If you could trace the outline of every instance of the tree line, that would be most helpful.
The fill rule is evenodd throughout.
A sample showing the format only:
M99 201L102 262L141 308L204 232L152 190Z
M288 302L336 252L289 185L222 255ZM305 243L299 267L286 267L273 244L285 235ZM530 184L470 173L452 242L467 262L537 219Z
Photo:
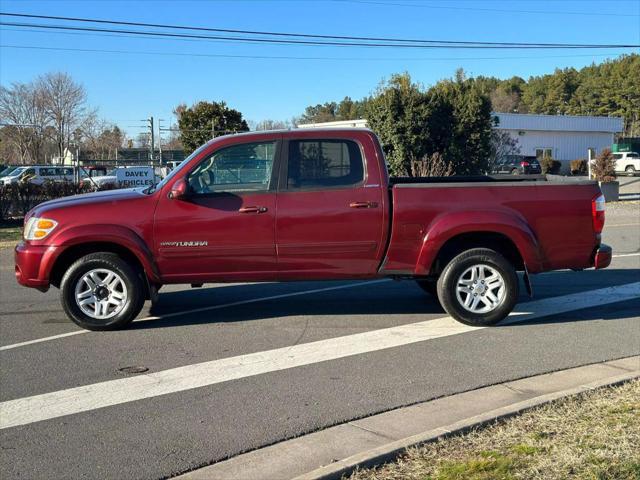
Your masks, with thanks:
M502 112L563 115L619 116L624 118L624 137L640 137L640 62L640 54L629 54L597 64L593 64L578 70L574 68L556 69L554 73L531 77L527 80L517 76L502 80L495 77L477 76L473 80L482 93L489 97L494 112ZM367 105L372 97L354 101L349 97L345 97L341 102L328 102L307 107L301 116L297 119L299 123L308 123L365 118Z
M396 74L379 84L371 95L359 100L346 97L339 101L308 106L301 115L288 121L268 120L253 123L244 119L241 112L222 102L199 101L190 106L181 103L174 110L178 129L172 129L163 143L168 148L183 148L187 154L215 136L242 131L287 128L301 124L366 118L370 127L379 135L392 175L421 175L474 174L485 172L497 157L518 152L514 140L492 128L497 122L490 112L623 116L626 136L640 136L640 54L631 54L576 70L572 68L558 69L552 74L530 77L527 81L517 76L505 80L482 76L467 78L463 70L458 70L454 78L442 80L428 89L413 80L408 73ZM15 83L8 87L0 87L0 158L27 163L37 163L53 156L62 157L71 145L89 151L95 160L114 158L116 149L133 143L117 125L101 119L87 103L86 90L65 73L47 73L28 83ZM148 148L148 135L141 134L136 143Z
M408 73L392 75L388 81L381 83L373 94L356 102L347 96L341 102L328 102L307 107L296 123L313 123L366 118L368 124L379 136L387 157L391 174L417 176L426 174L476 174L488 171L492 163L501 156L518 152L517 144L508 136L492 128L498 120L490 112L533 113L537 114L619 116L624 118L624 136L640 136L640 55L632 54L577 70L573 68L558 69L552 74L530 77L528 81L518 77L502 80L492 77L466 78L464 71L458 70L454 78L440 81L430 88L426 89L413 81Z

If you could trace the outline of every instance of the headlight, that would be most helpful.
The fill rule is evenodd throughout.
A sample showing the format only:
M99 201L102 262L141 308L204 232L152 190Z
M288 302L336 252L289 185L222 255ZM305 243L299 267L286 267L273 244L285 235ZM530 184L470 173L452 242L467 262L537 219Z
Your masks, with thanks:
M24 240L41 240L48 236L56 227L59 224L54 220L43 218L32 217L28 221L24 229Z

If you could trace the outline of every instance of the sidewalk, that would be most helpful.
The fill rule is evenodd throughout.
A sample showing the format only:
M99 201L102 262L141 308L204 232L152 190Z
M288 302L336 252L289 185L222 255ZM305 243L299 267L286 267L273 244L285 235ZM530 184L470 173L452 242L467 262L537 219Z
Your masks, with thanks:
M533 407L570 395L640 377L640 355L628 358L565 370L491 386L398 409L336 426L250 452L179 476L181 480L208 480L233 478L240 480L280 480L290 478L301 480L338 478L358 467L371 466L392 460L408 448L502 418L508 417Z

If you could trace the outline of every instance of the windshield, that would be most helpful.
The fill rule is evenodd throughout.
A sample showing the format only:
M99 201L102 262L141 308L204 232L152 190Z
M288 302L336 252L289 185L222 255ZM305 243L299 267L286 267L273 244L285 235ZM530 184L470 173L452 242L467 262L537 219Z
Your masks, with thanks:
M15 177L19 175L24 172L27 168L28 167L19 167L14 170L10 172L7 176L10 177Z
M209 143L206 143L200 147L192 153L186 158L177 166L161 181L157 184L153 186L149 187L145 190L143 192L147 194L153 193L157 190L162 188L166 185L168 181L174 177L182 168L186 164L198 155L207 147Z
M1 171L0 172L0 177L2 177L6 176L17 167L13 167L11 166L6 168Z

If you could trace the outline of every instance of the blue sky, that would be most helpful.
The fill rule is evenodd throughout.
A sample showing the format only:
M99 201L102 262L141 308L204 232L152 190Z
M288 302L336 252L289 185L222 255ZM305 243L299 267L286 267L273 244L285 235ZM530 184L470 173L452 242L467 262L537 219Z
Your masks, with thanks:
M504 78L517 75L525 78L569 66L580 67L619 55L623 50L500 51L482 50L413 50L237 44L228 42L129 38L105 34L79 34L23 31L5 26L0 31L0 45L69 49L110 50L144 53L116 53L0 48L0 81L3 86L15 81L26 82L47 71L66 71L85 86L91 103L105 119L115 122L135 137L141 119L151 115L157 118L172 119L171 111L177 104L205 100L226 101L228 105L241 111L247 120L287 119L300 114L307 105L340 99L347 95L355 99L370 94L382 79L396 72L406 71L427 86L452 75L459 66L472 75L492 75ZM399 37L442 40L585 43L640 43L640 0L519 1L477 0L342 0L312 1L266 0L132 1L108 0L34 1L0 0L1 11L226 28L341 35ZM233 58L223 56L312 57L317 59ZM2 19L38 23L34 20Z

